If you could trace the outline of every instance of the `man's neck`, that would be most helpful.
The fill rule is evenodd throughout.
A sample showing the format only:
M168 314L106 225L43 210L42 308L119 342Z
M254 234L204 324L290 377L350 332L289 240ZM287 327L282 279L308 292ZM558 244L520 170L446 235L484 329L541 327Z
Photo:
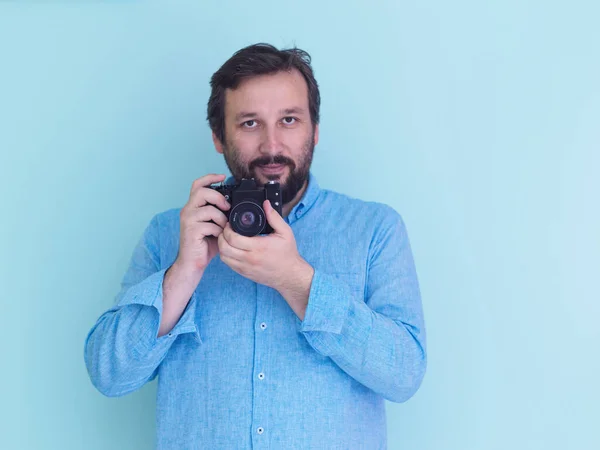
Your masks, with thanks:
M294 207L296 206L304 194L307 188L308 184L308 179L307 179L302 187L291 201L283 205L282 210L283 217L286 218Z

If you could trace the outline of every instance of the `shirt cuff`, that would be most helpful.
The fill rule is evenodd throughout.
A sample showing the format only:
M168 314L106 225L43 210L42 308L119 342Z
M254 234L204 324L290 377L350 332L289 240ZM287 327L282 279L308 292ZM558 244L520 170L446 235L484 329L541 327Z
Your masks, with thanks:
M328 332L336 334L340 334L347 319L352 293L350 288L344 282L333 275L325 273L315 269L309 294L308 303L305 311L304 320L299 323L299 331L304 332L315 331Z
M188 333L193 333L194 338L200 343L202 342L200 337L199 332L194 320L196 304L196 294L194 293L182 315L177 323L170 332L157 338L163 312L163 283L165 274L167 269L162 269L146 278L141 282L131 287L128 291L126 295L121 298L117 305L120 307L131 305L140 305L154 308L158 314L145 314L141 325L142 329L139 342L146 350L150 350L161 343L174 341L178 335Z

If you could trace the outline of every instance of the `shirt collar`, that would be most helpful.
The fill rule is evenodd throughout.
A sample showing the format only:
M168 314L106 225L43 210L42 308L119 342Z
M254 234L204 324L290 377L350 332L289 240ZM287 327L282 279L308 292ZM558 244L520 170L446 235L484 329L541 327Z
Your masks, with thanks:
M288 221L292 222L296 220L306 213L314 204L319 196L320 190L317 180L313 173L309 171L308 184L306 189L300 200L289 213ZM229 176L224 182L226 184L234 184L238 181L232 176Z
M306 189L303 195L300 200L290 212L288 219L291 221L298 219L308 211L314 204L319 196L320 190L317 180L313 173L309 172L308 184Z

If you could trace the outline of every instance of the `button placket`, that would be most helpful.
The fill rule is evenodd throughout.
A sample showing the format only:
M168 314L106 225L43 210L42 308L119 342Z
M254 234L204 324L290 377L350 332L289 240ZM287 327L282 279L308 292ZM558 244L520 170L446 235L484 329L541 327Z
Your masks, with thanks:
M266 333L272 312L273 294L270 288L258 284L257 289L257 303L255 329L254 338L255 344L253 389L254 404L252 420L253 424L256 448L261 448L266 444L265 437L260 436L265 433L268 426L269 391L269 387L265 380L269 362L269 355L271 342L270 337L270 333Z

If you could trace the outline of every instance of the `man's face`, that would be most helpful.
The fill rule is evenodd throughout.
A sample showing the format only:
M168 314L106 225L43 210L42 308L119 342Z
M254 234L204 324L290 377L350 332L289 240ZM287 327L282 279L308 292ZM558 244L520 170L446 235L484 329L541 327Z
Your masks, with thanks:
M263 75L244 80L235 90L227 90L225 98L225 143L220 143L213 133L213 139L218 152L223 154L229 170L236 179L253 178L261 185L270 180L278 181L282 186L283 204L291 201L302 188L309 174L314 148L318 141L318 125L313 127L310 117L307 86L305 80L296 69L291 72L279 72L275 74Z

